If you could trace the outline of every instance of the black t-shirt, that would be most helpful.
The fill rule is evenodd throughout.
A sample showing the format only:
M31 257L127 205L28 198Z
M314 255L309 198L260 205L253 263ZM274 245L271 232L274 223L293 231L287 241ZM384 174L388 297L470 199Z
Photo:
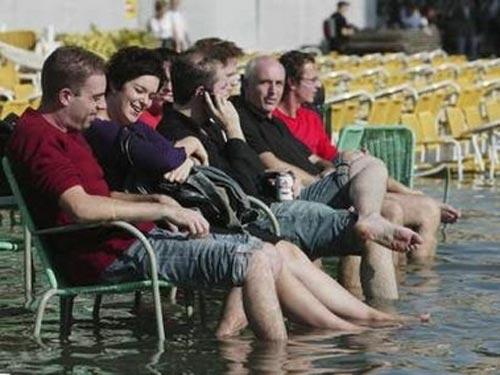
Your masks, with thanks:
M342 29L347 28L350 26L346 19L341 13L337 12L335 12L331 17L333 18L335 27L335 37L340 39L345 38L342 34Z
M226 139L222 130L219 125L213 122L208 122L202 126L197 125L193 120L179 112L171 109L165 111L163 118L157 129L161 134L167 138L175 141L189 136L193 136L199 139L207 151L210 165L223 171L237 181L248 195L254 196L269 202L264 175L265 169L256 153L251 149L247 143L239 139Z
M239 113L241 126L248 144L259 154L266 152L271 152L278 158L303 170L312 175L317 175L322 171L319 167L309 161L311 153L307 147L293 136L286 125L277 118L269 118L252 106L241 99L234 100L235 107Z
M210 121L201 126L185 115L169 107L165 111L157 131L169 140L176 141L189 136L193 136L199 139L207 151L210 165L223 171L238 182L246 193L262 200L268 204L272 201L266 187L264 174L265 170L258 156L245 142L239 139L230 139L226 140L222 130L218 124ZM252 235L274 244L283 239L266 230L251 225L247 228ZM219 232L225 232L219 228L215 229Z

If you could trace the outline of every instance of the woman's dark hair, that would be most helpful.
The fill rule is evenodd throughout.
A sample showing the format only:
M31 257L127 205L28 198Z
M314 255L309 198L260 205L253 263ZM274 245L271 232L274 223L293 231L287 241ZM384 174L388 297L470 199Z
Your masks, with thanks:
M158 53L150 49L135 46L120 49L116 53L112 55L106 67L107 89L108 94L111 89L120 90L124 84L141 76L148 75L154 76L158 78L160 82L158 87L161 88L166 78L165 72L163 67L163 63Z

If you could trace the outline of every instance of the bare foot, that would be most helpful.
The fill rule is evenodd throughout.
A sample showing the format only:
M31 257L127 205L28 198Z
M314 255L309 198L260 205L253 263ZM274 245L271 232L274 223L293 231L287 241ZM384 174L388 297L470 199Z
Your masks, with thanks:
M384 218L380 214L374 213L364 217L360 217L355 225L355 229L362 240L371 240L389 248L394 251L403 252L413 250L419 245L423 243L422 238L415 232L405 227L393 224Z
M440 203L441 218L441 222L444 223L455 223L461 216L461 211L445 203Z

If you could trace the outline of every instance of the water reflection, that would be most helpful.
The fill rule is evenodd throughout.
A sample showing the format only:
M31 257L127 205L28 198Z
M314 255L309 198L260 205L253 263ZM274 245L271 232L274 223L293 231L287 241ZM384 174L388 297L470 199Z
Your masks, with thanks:
M500 197L495 187L465 185L452 190L451 203L463 208L464 217L461 222L447 229L447 241L439 246L438 257L434 262L409 265L400 271L401 300L388 307L407 315L429 312L432 319L427 323L413 323L393 328L380 328L357 335L341 335L329 332L308 330L294 326L290 326L290 340L285 344L266 344L255 341L248 331L240 337L219 341L212 338L220 308L221 292L210 293L207 297L208 314L206 326L201 325L197 316L193 321L186 320L182 306L166 306L167 342L159 348L155 338L154 315L146 302L141 311L131 312L133 296L114 296L105 299L100 324L94 324L91 319L92 299L78 298L75 304L77 322L68 341L60 341L58 335L58 309L55 303L49 305L42 331L44 348L30 338L34 316L32 311L23 309L23 296L20 276L22 272L21 253L0 252L0 372L48 374L72 373L125 374L324 374L368 373L385 374L429 374L440 373L500 374L500 340L498 333L500 317ZM419 188L438 197L441 193L441 181L427 180ZM39 292L42 280L37 280ZM327 263L333 269L334 263Z

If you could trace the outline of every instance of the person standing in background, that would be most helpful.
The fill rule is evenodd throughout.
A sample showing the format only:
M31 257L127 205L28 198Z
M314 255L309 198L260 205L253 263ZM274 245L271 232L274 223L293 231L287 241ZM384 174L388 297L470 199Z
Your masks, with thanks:
M163 0L157 0L155 3L155 16L150 20L149 29L154 36L161 41L161 47L171 49L177 52L181 52L187 49L189 46L186 23L183 16L179 10L180 0L172 0L168 3Z
M348 22L345 16L350 4L345 1L339 1L337 5L337 11L324 21L324 34L329 43L330 50L333 50L341 52L349 38L355 33L356 29L353 25Z

